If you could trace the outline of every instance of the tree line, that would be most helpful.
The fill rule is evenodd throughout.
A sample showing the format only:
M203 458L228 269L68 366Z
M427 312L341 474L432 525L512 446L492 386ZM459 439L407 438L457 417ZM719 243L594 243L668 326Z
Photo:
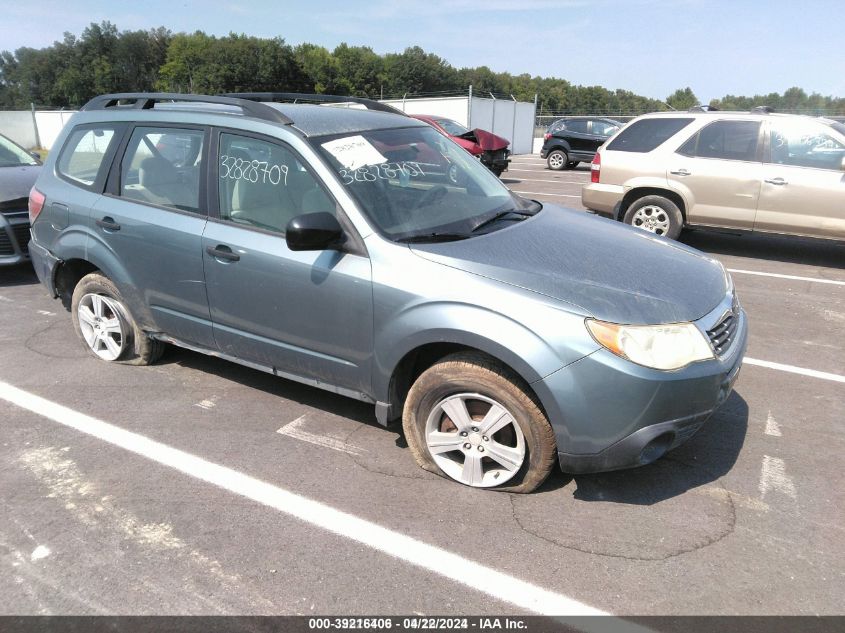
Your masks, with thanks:
M538 99L538 113L631 115L669 109L685 109L699 102L689 88L679 89L664 101L648 98L626 90L609 90L603 87L574 85L563 79L495 72L487 67L455 68L445 60L414 45L399 53L377 54L370 47L341 44L333 50L311 44L289 45L281 38L268 39L232 33L221 38L201 32L175 34L163 27L145 31L121 31L111 22L92 23L79 37L66 32L63 40L41 49L25 47L0 53L0 109L27 109L32 103L38 107L77 108L96 95L105 93L158 91L215 94L224 92L255 91L311 92L379 98L464 93L471 84L476 94L512 97L524 102ZM845 99L806 93L799 88L791 88L782 95L726 96L709 104L723 109L746 109L763 103L781 111L802 111L814 114L845 115Z

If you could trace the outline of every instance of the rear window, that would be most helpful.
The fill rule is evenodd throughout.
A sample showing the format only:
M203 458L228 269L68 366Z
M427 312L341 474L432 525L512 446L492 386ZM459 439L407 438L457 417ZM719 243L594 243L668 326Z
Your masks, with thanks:
M692 122L694 118L665 118L661 117L643 119L635 122L625 129L607 146L608 150L616 151L637 152L643 153L651 151L669 139Z

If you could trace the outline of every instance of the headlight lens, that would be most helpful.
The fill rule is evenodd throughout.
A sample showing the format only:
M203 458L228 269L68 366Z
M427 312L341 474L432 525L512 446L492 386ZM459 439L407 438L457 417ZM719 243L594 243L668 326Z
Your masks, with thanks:
M673 370L682 368L693 362L715 358L712 349L702 332L693 323L687 323L647 326L621 325L589 319L585 324L595 340L610 351L619 356L641 365L662 370Z

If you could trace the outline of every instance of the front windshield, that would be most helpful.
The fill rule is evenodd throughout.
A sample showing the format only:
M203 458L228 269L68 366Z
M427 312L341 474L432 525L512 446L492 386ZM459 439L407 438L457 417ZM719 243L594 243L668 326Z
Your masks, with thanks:
M39 163L29 154L23 149L5 137L0 136L0 167L9 167L25 165L35 165Z
M427 237L460 239L499 214L510 212L526 215L537 211L539 205L515 196L484 166L465 150L429 126L416 126L315 138L311 141L336 172L339 180L355 199L378 231L391 240L423 240Z
M436 119L435 122L439 125L449 134L453 136L460 136L469 132L469 129L454 121L449 119Z

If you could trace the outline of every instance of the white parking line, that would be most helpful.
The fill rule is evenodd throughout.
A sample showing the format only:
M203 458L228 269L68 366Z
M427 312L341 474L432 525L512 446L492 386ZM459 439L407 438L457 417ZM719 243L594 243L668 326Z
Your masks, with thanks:
M728 268L727 270L732 273L746 274L749 275L762 276L794 280L845 286L845 281L831 280L782 274L762 272Z
M303 415L275 431L280 434L325 448L353 455L359 455L363 452L367 452L364 449L349 445L342 440L324 435L316 434L306 431L303 427L306 416Z
M760 493L761 499L765 499L767 493L773 490L786 495L793 499L797 499L797 492L793 481L786 473L785 463L782 459L764 455L761 470L760 480L758 487Z
M397 559L454 581L496 599L535 613L547 615L608 615L603 612L566 596L540 587L385 527L183 451L76 411L0 381L0 398L21 408L185 474L208 483L389 555Z
M837 374L808 369L795 366L745 357L742 364L753 365L781 371L798 374L810 377L828 380L836 382L845 383L845 376Z
M581 195L569 194L560 194L544 192L539 192L523 191L512 189L513 192L523 194L536 195L545 196L568 197L581 199Z

